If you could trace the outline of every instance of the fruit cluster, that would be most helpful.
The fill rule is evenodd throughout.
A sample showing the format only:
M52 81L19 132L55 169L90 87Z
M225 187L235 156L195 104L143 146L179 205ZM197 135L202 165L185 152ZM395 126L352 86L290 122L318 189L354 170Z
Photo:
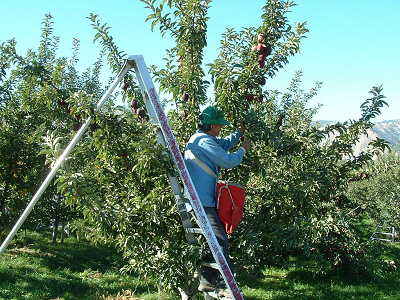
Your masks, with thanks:
M358 181L366 179L370 178L368 177L370 176L366 173L361 173L349 179L349 182Z
M259 68L264 68L265 64L266 57L272 54L272 49L269 45L265 45L264 42L264 34L260 33L257 40L258 44L253 46L252 50L253 52L257 52L258 56L258 64ZM247 95L245 97L247 101L244 104L246 110L249 109L249 103L253 101L254 99L254 95L253 95L250 90ZM266 80L265 77L262 77L259 82L258 82L260 86L264 86L266 84ZM257 97L257 101L261 103L262 101L263 103L263 96L261 93L261 95ZM248 88L252 91L253 87L251 84Z
M265 65L265 60L267 56L271 55L272 51L272 48L268 45L263 44L264 40L264 34L262 33L261 32L258 36L258 44L253 46L252 50L255 52L256 50L258 54L258 64L260 68L263 68Z
M76 121L73 125L73 129L75 132L79 131L79 130L82 125L81 119L81 115L80 114L76 114L75 117L75 121ZM65 107L67 114L71 114L71 110L68 102L64 100L57 100L58 105L62 107ZM91 127L92 132L96 130L97 126L96 124L92 124Z
M139 107L139 102L136 100L132 100L131 99L130 106L137 115L140 122L141 121L143 123L147 122L147 120L145 116L145 110ZM121 88L124 92L125 91L129 88L129 83L127 82L122 82Z
M145 116L145 110L139 107L139 104L137 100L133 100L130 102L130 106L137 115L140 122L145 123L147 120Z

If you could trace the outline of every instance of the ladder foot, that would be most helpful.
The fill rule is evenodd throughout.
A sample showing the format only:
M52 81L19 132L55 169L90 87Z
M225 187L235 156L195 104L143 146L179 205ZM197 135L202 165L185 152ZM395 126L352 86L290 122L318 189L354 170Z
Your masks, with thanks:
M214 292L203 292L204 298L206 300L212 300L216 299L221 300L233 300L233 298L224 297L220 297Z

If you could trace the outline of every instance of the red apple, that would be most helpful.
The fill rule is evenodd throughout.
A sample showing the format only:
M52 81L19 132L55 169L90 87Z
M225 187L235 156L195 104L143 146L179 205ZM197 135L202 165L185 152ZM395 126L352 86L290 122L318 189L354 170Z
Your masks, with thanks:
M262 68L265 66L265 61L261 60L259 60L258 63L259 67Z
M248 102L252 102L254 100L254 96L252 94L248 94L247 93L246 98Z
M264 54L260 54L259 57L259 62L260 60L265 61L266 57Z
M184 110L183 109L181 113L182 115L182 119L186 119L188 115L188 112Z
M263 52L264 55L267 56L271 55L272 51L272 48L270 46L266 46Z
M129 156L129 152L126 150L124 150L122 154L122 158L123 157L125 158Z
M136 100L132 100L130 103L130 107L133 109L137 109L138 107L138 101Z
M143 118L143 117L145 113L145 111L143 110L144 109L138 108L136 112L140 119Z
M80 123L75 123L73 126L73 130L76 132L80 129L81 125Z
M261 32L258 36L258 42L262 44L264 38L264 34L262 33Z
M128 88L129 86L129 83L125 82L123 82L122 84L122 88L125 92Z
M91 126L91 130L92 132L96 131L97 127L97 124L96 123L92 123Z
M257 45L257 51L261 54L262 52L263 54L265 50L265 46L264 45L260 43L260 44Z
M63 100L57 100L58 105L63 106L68 105L66 104L68 103Z
M260 95L257 100L258 100L259 103L262 103L263 101L263 95Z
M260 82L260 85L264 86L266 84L266 80L265 77L263 77Z
M183 100L181 101L187 102L189 99L189 95L186 93L184 93L181 98Z

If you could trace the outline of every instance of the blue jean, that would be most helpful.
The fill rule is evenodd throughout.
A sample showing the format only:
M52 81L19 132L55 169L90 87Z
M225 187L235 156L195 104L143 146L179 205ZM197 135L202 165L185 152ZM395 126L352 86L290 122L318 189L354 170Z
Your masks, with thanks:
M231 272L233 272L233 267L231 259L230 260L229 241L228 236L218 216L217 211L215 207L204 207L207 216L210 224L213 230L219 244L222 249L225 258L230 268ZM219 270L214 269L209 267L203 266L201 273L202 278L206 279L209 283L214 284L218 281L223 281L222 277L218 275L220 275ZM213 259L212 254L211 256L204 259Z

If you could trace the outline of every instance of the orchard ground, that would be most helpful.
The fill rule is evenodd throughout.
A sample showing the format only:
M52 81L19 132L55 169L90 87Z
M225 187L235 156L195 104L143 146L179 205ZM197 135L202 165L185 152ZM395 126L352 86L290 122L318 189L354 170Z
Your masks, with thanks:
M63 244L51 244L51 231L44 231L38 232L20 232L0 260L0 299L115 299L119 300L136 299L150 300L163 299L179 299L178 295L172 295L158 290L156 283L145 279L137 274L121 274L120 269L125 262L116 250L111 247L94 245L85 240L78 240L73 236L69 236ZM251 300L274 299L400 299L400 291L398 285L399 271L400 243L390 243L370 242L367 248L368 252L363 262L367 268L364 274L345 274L335 270L323 275L315 275L310 269L298 267L299 257L290 257L285 264L272 266L264 270L260 276L253 275L243 269L238 276L240 286L246 298ZM368 240L374 224L368 220L359 224L359 228L364 240ZM199 293L198 299L203 299Z

